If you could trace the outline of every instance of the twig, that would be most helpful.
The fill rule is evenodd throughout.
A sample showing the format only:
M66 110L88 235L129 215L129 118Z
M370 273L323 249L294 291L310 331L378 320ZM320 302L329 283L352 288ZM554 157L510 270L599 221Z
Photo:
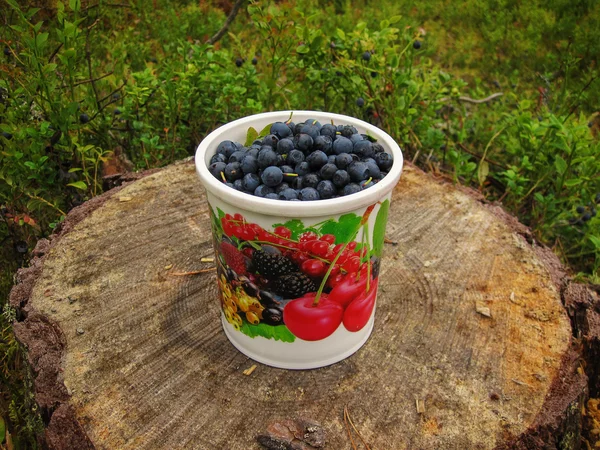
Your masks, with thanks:
M398 242L396 241L394 241L386 237L384 239L384 243L394 245L394 246L398 245Z
M98 21L98 18L91 26L87 28L85 50L85 57L87 61L89 76L94 94L96 102L96 106L99 111L100 109L100 102L99 98L94 79L93 78L91 59L91 54L89 46L89 38L91 29L95 26Z
M461 101L476 104L480 104L488 102L503 95L503 93L499 92L500 93L495 93L485 98L481 99L473 99L469 97L465 96L462 96L458 97L458 100ZM446 102L451 99L449 97L445 97L441 99L440 98L439 102Z
M195 271L183 272L174 272L169 274L169 275L176 276L187 276L194 275L211 272L216 270L216 267L210 267L212 268L203 269Z
M48 63L51 63L54 58L60 50L62 48L63 44L61 42L57 48L50 56L48 60Z
M246 0L237 0L233 7L233 8L226 20L221 29L206 42L212 45L221 39L226 32L238 13L239 9Z
M346 407L345 410L348 421L359 438L365 447L366 450L370 450L370 448L369 446L364 439L361 434L357 429L353 423L350 417L350 415Z
M73 87L92 82L100 80L105 78L113 74L114 72L115 71L111 71L94 79L90 79L82 80L73 84ZM60 87L62 88L60 89L64 89L68 87L69 86L64 85Z
M482 158L481 156L474 152L468 149L465 145L461 143L457 143L457 144L462 150L471 155L484 160L493 165L508 171L508 168L501 164L488 158L489 157Z
M352 446L354 450L358 450L352 436L350 427L348 423L348 419L349 417L347 409L347 407L344 407L344 422L350 441Z

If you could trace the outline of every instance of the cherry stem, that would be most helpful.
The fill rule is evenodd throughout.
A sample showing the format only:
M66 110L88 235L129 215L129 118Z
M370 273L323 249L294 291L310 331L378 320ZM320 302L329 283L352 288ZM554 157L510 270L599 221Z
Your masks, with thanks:
M367 223L365 223L364 228L363 236L367 235L366 236L367 256L367 262L366 260L367 266L367 278L366 289L367 293L370 289L370 287L371 269L370 258L368 258L370 252L369 245L369 228Z

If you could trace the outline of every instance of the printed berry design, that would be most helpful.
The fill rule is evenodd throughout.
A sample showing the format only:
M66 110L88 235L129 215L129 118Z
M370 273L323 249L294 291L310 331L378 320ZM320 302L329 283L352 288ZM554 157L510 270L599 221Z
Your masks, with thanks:
M270 230L248 221L239 213L232 215L210 207L217 266L217 273L223 317L237 330L251 337L259 336L291 343L297 338L309 341L325 339L341 327L351 332L357 332L366 326L374 310L389 202L385 200L369 206L362 215L348 214L307 227L299 218L281 224L274 224ZM376 216L371 238L368 226L369 216Z

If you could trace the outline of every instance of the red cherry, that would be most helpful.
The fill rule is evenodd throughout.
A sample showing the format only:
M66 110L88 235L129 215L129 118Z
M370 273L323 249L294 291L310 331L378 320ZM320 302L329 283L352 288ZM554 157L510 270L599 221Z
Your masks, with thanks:
M321 242L322 241L324 241L330 244L332 244L335 242L336 238L334 235L330 234L326 234L320 237Z
M348 244L347 249L352 250L354 250L356 248L357 244L355 241L353 241Z
M327 286L333 289L337 285L344 280L344 275L340 273L334 274L336 275L330 274L330 275L327 281Z
M343 281L338 282L329 294L329 299L334 301L345 307L366 289L366 277L360 277L357 279L356 273L346 275Z
M318 237L316 233L312 232L304 232L300 237L299 241L302 242L312 241L318 239Z
M287 239L291 238L291 230L286 227L282 226L279 226L274 229L274 233L282 237Z
M343 316L343 323L345 328L349 331L356 332L362 329L368 322L372 314L375 304L378 285L378 278L372 282L369 292L364 292L353 300L347 307Z
M334 333L341 323L344 312L343 308L337 303L330 300L326 294L321 294L318 305L313 307L314 298L317 293L309 293L302 297L294 300L286 304L283 313L284 322L290 331L298 338L308 341L315 341L324 339Z
M313 277L321 277L326 273L328 268L322 261L313 259L309 259L304 261L301 266L301 270L306 274Z
M360 258L356 256L352 256L343 263L342 268L348 272L357 272L359 268L360 264Z
M312 245L310 252L317 256L319 256L323 257L328 253L329 249L329 245L327 242L321 241L315 241Z

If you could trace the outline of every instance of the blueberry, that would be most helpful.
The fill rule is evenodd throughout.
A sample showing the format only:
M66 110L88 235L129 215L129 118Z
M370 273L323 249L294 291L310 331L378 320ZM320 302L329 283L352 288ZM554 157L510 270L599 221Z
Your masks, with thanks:
M304 201L308 201L319 200L320 198L318 191L314 188L308 187L306 187L300 190L299 199Z
M377 164L375 160L371 158L368 158L362 161L368 166L369 170L369 177L371 177L375 179L380 179L381 177L381 171Z
M265 195L264 198L270 199L279 200L279 195L275 193L272 192Z
M216 162L209 165L209 170L212 175L220 181L224 181L222 179L221 173L225 171L226 165L224 162Z
M228 140L225 140L220 143L217 148L217 153L219 153L224 154L228 159L237 149L237 148L232 141Z
M363 98L362 97L358 97L356 100L356 105L361 108L364 106L365 102Z
M118 108L116 108L113 110L113 114L116 115L120 115L121 113L120 109Z
M246 155L246 151L236 150L228 159L228 163L235 162L240 162L244 159Z
M377 72L373 71L372 71L370 75L371 75L372 78L376 78L378 74Z
M382 145L378 143L372 143L372 146L373 150L376 154L384 151L384 149Z
M222 162L226 163L227 161L227 156L226 156L222 153L215 153L210 159L210 163L213 164L217 162Z
M322 180L317 186L317 192L318 192L321 199L328 199L334 197L336 194L336 189L333 183L329 180Z
M342 188L347 185L350 181L350 177L346 170L337 170L334 174L332 178L332 180L333 184L337 187Z
M251 61L251 62L253 65L257 65L258 61L259 60L255 57L253 57Z
M243 173L240 166L240 163L236 162L231 162L233 163L228 163L225 168L224 173L227 180L227 181L232 182L243 177Z
M235 189L234 184L230 182L223 183L229 188L234 189Z
M289 120L284 123L288 126L288 127L290 130L292 136L294 134L295 126L296 126L295 123L290 120Z
M320 168L319 174L322 180L331 180L338 169L336 165L328 163L324 165Z
M282 191L290 188L290 185L286 182L282 182L274 188L274 192L277 194L278 194Z
M279 194L279 199L282 200L288 200L296 199L298 198L298 194L296 190L290 188L282 190Z
M328 157L323 151L317 150L311 153L306 157L306 161L310 164L311 169L315 170L319 169L328 162Z
M314 140L313 148L316 150L320 150L324 152L324 153L328 155L331 153L333 141L331 137L322 135L318 135Z
M5 46L3 50L5 56L9 56L11 55L11 51L9 47L7 46Z
M333 143L333 152L337 155L344 153L352 153L353 149L353 143L348 137L338 136Z
M295 166L295 171L299 176L303 176L309 173L310 173L310 166L308 162L304 161L299 163Z
M582 215L581 220L585 222L586 222L590 220L592 216L590 212L586 212L586 213Z
M270 129L270 134L272 134L276 136L280 139L284 139L292 135L292 131L285 122L274 122Z
M240 165L242 170L245 174L254 173L258 172L258 162L256 158L250 154L251 150L247 152L247 153L241 161Z
M580 214L584 213L585 209L584 206L577 206L576 211Z
M274 149L277 147L277 143L279 142L279 138L275 135L273 134L269 134L263 138L263 145L270 146Z
M598 203L596 204L600 203L600 192L596 194L595 199L595 203Z
M335 166L336 162L336 155L328 155L328 164L334 164Z
M314 142L313 138L311 136L307 134L302 133L297 135L294 138L294 146L298 149L306 153L307 152L311 150Z
M300 133L307 134L314 140L318 137L320 136L320 127L317 126L311 122L309 124L308 120L300 129Z
M346 169L349 164L353 161L353 159L351 155L347 153L341 153L336 156L336 164L339 169Z
M421 42L417 40L415 40L413 44L413 48L418 50L419 49L421 48Z
M261 184L256 189L255 188L254 195L260 197L264 197L269 194L274 192L274 190L270 187L263 184Z
M393 164L393 158L391 154L383 152L379 153L376 153L375 160L377 164L382 171L389 171Z
M274 187L281 183L283 179L283 174L280 168L275 166L269 166L263 170L262 175L261 173L261 178L264 184L269 187Z
M341 135L348 138L354 134L358 133L358 132L355 127L354 127L350 125L346 125L342 127L341 131Z
M275 165L277 162L277 154L273 151L271 147L265 146L259 151L257 159L258 165L260 169L266 169L267 167Z
M13 136L11 133L7 132L2 132L2 136L8 140L10 140L14 137Z
M362 190L361 186L355 183L351 183L344 186L343 191L343 195L349 195L360 192Z
M89 116L85 113L81 113L79 117L79 122L83 124L88 123L90 120Z
M321 127L320 134L323 136L328 136L333 140L336 136L336 128L334 125L330 124L325 124Z
M370 178L368 179L370 180L366 180L359 185L362 187L362 189L366 189L375 185L374 181Z
M320 181L321 181L319 177L316 173L307 173L303 178L302 186L305 187L316 188Z
M262 139L257 139L252 142L251 147L255 147L259 149L262 147L263 143Z
M355 143L353 147L353 153L357 154L359 157L364 158L371 157L375 155L375 153L372 148L372 143L367 140L362 140Z
M365 163L361 162L352 162L348 167L347 171L352 181L357 182L361 182L369 177L369 171L368 167Z
M357 133L350 136L350 140L351 140L353 145L360 141L362 141L364 140L364 136L361 134Z
M279 141L276 146L277 152L279 154L288 154L292 151L294 150L294 144L292 140L287 138L284 138Z
M295 174L294 169L294 168L289 165L285 164L286 165L281 165L280 168L284 175L287 174Z
M26 242L21 240L22 241L17 241L14 245L14 247L17 252L22 254L27 253L28 249L28 246Z
M594 208L593 207L590 211L592 217L595 217L597 213L596 209Z
M362 59L368 62L371 58L371 52L367 51L365 51L362 56Z
M305 121L305 124L309 124L315 126L320 130L322 128L322 124L317 120L313 118L310 118Z
M244 187L243 182L241 179L238 179L233 182L234 189L238 190L239 191L244 191Z
M287 155L287 157L286 162L289 164L294 166L304 161L305 158L304 153L298 150L295 149L290 151Z
M243 65L244 61L241 57L237 57L235 61L235 65L238 67L241 67Z
M256 159L260 150L260 148L254 147L250 147L250 148L247 153L248 155L253 157Z
M254 192L256 189L261 183L261 178L255 173L248 173L243 177L242 181L243 185L243 189L250 192Z

